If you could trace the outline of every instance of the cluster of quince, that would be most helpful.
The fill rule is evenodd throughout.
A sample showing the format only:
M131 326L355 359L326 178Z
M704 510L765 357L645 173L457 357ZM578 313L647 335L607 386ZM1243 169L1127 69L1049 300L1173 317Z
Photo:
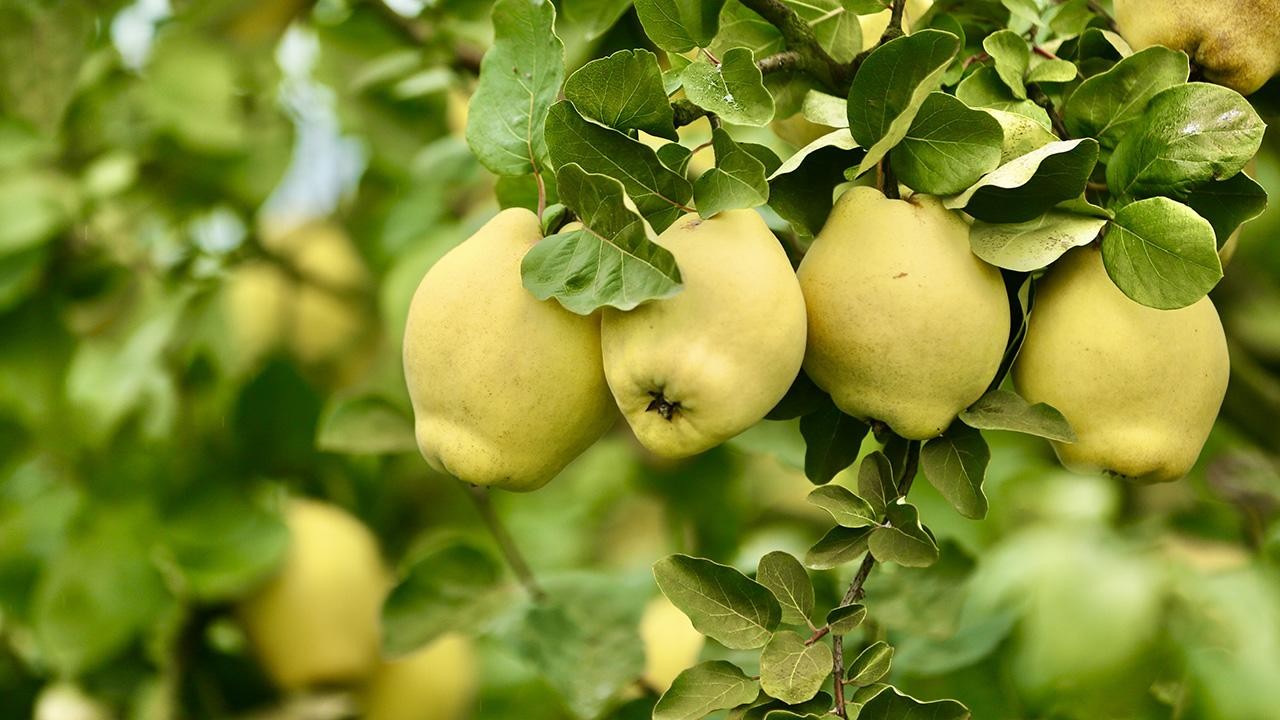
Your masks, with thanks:
M660 457L681 458L708 450L759 422L785 395L801 369L849 416L882 423L903 439L922 440L938 436L995 381L1010 341L1011 305L1002 273L970 252L966 219L927 195L891 200L874 188L856 187L843 194L797 270L760 215L752 210L727 211L706 219L689 212L655 239L675 256L684 284L678 294L625 312L609 307L585 317L534 297L521 286L520 259L542 237L538 218L527 209L506 209L435 265L422 280L409 311L404 344L405 375L415 411L417 444L431 466L469 483L518 490L538 489L609 429L619 408L641 445ZM1072 422L1078 441L1054 446L1066 465L1156 482L1182 477L1198 457L1225 394L1229 361L1221 323L1209 299L1176 311L1153 310L1132 301L1111 283L1096 249L1085 247L1062 257L1039 283L1023 346L1012 373L1015 385L1028 401L1052 404Z

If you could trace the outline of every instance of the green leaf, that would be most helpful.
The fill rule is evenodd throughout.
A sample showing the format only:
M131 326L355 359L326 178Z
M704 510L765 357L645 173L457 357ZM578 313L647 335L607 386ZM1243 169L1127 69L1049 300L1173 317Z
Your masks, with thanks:
M1259 216L1266 210L1268 202L1266 190L1245 173L1241 172L1229 179L1209 182L1197 187L1182 200L1212 225L1219 249L1223 246L1232 233L1242 224Z
M1016 99L1027 99L1024 77L1030 65L1031 51L1027 41L1014 31L1005 29L992 33L983 40L983 47L992 58L997 75L1009 89Z
M289 531L279 514L257 498L246 498L242 490L233 490L224 486L213 486L179 497L177 507L166 507L162 531L163 547L193 596L203 600L227 600L242 595L278 567L289 545Z
M544 580L545 599L529 605L515 632L515 647L523 660L533 667L562 698L575 717L598 718L623 689L634 682L644 669L644 649L637 630L647 597L646 582L628 581L621 577L595 574L575 573ZM465 627L467 622L453 627Z
M1065 38L1069 38L1077 36L1084 32L1089 24L1096 17L1090 8L1087 0L1068 0L1054 7L1050 8L1049 27L1056 34Z
M489 553L465 540L454 540L424 551L409 564L403 575L384 601L381 617L383 651L392 657L410 653L449 630L482 621L497 611L507 596L499 592L503 569Z
M562 101L552 106L546 121L546 137L553 164L557 168L573 163L579 164L586 173L606 175L620 181L640 212L658 232L664 230L682 214L690 209L686 205L692 197L692 187L686 178L663 165L654 150L620 132L586 121L568 101Z
M695 204L701 217L708 218L722 211L755 207L764 204L768 200L769 187L766 181L764 164L740 146L721 128L714 128L712 141L717 165L703 173L696 181L693 188Z
M1013 19L1019 19L1024 22L1034 26L1040 24L1040 7L1035 0L1001 0L1002 5L1010 11Z
M1012 632L1022 613L1005 609L980 618L962 617L959 626L951 636L941 639L918 635L904 639L897 649L897 655L902 666L912 668L913 672L926 676L944 675L969 666L992 654Z
M864 458L859 470L858 485L858 494L870 504L877 514L882 514L887 506L899 497L897 484L891 464L884 452L876 451Z
M751 649L764 646L782 618L780 605L769 589L734 569L705 559L676 554L654 563L653 571L661 591L689 617L696 629L731 649Z
M1014 159L1059 139L1049 129L1038 122L1024 115L985 107L984 112L991 114L1001 126L1003 136L1000 166Z
M815 412L826 406L830 400L828 395L817 386L802 369L783 398L766 416L766 420L791 420Z
M964 705L954 700L947 699L924 702L903 694L893 687L888 686L863 705L857 716L858 720L969 720L971 714Z
M723 55L719 66L703 61L694 62L684 70L682 77L685 94L696 105L714 113L727 123L754 126L767 125L773 118L775 109L773 98L764 86L762 74L756 64L753 52L747 48L732 48Z
M860 604L851 604L834 608L826 615L826 621L830 628L832 633L844 635L853 631L864 621L867 614L866 608Z
M905 502L896 502L886 507L886 518L890 525L874 528L868 539L869 550L876 560L882 562L892 562L908 567L927 567L939 558L939 550L935 540L920 524L917 508Z
M980 432L960 423L955 423L940 437L929 440L921 450L920 464L926 478L959 513L966 517L977 519L985 518L988 508L987 499L982 489L987 465L990 459L990 451Z
M839 63L850 63L862 48L863 32L857 13L849 11L847 0L782 0L802 21L810 26L820 46L824 49Z
M846 128L838 128L814 140L804 147L794 153L775 170L769 178L770 182L782 176L793 173L801 167L810 155L824 148L836 148L842 150L853 150L858 147Z
M1164 90L1152 98L1143 116L1117 145L1107 167L1107 183L1113 195L1125 197L1145 197L1164 194L1182 194L1209 180L1229 178L1239 172L1260 147L1266 126L1250 104L1236 92L1221 86L1204 83L1187 83Z
M720 12L725 0L635 0L635 9L647 36L659 47L670 52L681 53L699 47L707 47L717 32Z
M733 708L753 701L759 691L759 683L749 678L737 667L727 661L708 661L683 671L659 700L653 712L653 720L698 720L713 712Z
M146 421L146 433L156 438L167 431L176 411L175 389L166 368L167 351L179 329L189 297L188 290L179 296L165 296L154 293L140 298L129 316L116 321L115 332L99 334L81 341L76 347L66 378L66 394L76 411L76 420L83 423L80 440L92 443L105 441L130 416L138 414Z
M728 720L760 720L786 718L819 718L833 707L833 698L826 692L819 692L810 700L797 704L788 704L770 697L762 691L752 704L734 709L728 715Z
M804 568L798 560L786 552L774 551L763 556L758 565L756 580L771 591L780 604L782 613L781 621L790 624L809 624L809 617L814 607L814 593L812 584Z
M1071 248L1086 245L1097 237L1108 220L1055 209L1029 221L1011 224L976 221L970 226L970 243L973 253L987 262L998 267L1021 272L1027 272L1046 267Z
M711 46L714 53L719 55L735 47L749 47L759 58L786 50L786 43L778 28L753 11L747 8L738 0L727 0L720 15L720 30Z
M620 50L607 57L594 60L582 66L569 77L564 86L565 97L584 116L621 131L635 129L672 140L679 139L673 123L673 112L662 82L661 72L655 55L647 50Z
M815 696L832 670L832 651L828 645L820 642L806 646L804 638L794 632L785 631L776 633L762 651L760 660L761 688L771 696L789 704L796 704L807 701Z
M116 507L98 506L91 515L89 526L76 532L44 568L34 589L31 627L44 663L60 675L75 677L110 660L138 638L173 601L166 590L161 577L150 560L146 532L151 522L148 512L135 506Z
M0 313L6 312L30 295L37 287L41 279L50 254L47 247L38 247L29 250L0 256Z
M807 551L804 564L810 569L823 570L835 568L849 563L862 557L868 551L868 538L871 532L869 528L852 529L839 526L835 526Z
M682 75L684 70L692 61L683 55L667 53L669 68L663 72L663 82L664 90L668 96L672 95L682 87L683 83Z
M370 454L375 455L413 452L417 450L413 417L398 405L375 393L333 400L321 416L316 441L317 450L348 454Z
M894 653L894 648L883 641L877 641L862 651L849 666L846 676L848 683L857 686L868 686L881 680L889 671Z
M990 391L959 415L959 419L972 428L983 430L1004 430L1028 434L1060 442L1075 442L1076 436L1069 423L1059 411L1044 403L1031 404L1015 393L1007 390L996 389Z
M821 485L826 483L856 460L862 440L868 431L867 424L843 413L830 401L822 409L802 417L800 421L800 430L806 442L805 461L805 473L811 482Z
M1145 199L1122 207L1108 228L1102 242L1103 258L1109 276L1126 295L1141 304L1160 309L1174 309L1190 305L1206 295L1223 275L1212 226L1186 205L1164 197Z
M815 489L807 495L809 502L827 511L840 526L851 528L867 527L878 524L879 519L875 510L868 502L843 486L835 485L827 485Z
M769 178L770 192L769 207L789 223L794 231L802 237L812 238L820 231L833 206L833 193L814 190L820 187L831 188L843 182L845 170L857 161L858 154L851 151L855 144L847 130L837 130L815 141L789 158Z
M961 192L1000 164L1003 134L1000 123L987 112L971 109L951 95L941 92L933 92L927 96L904 138L890 153L890 161L899 181L918 192L935 195L946 195Z
M813 123L833 128L848 128L849 121L847 107L847 99L828 94L820 91L811 89L806 92L802 106L802 113L805 118Z
M943 74L959 49L959 40L949 32L927 29L913 34L897 38L876 48L860 65L851 86L848 105L849 128L856 142L868 150L858 169L858 175L875 166L907 133L926 97L940 86Z
M494 42L482 59L479 85L470 102L466 135L467 143L481 163L497 175L527 175L545 167L547 151L543 130L549 108L555 100L564 79L563 45L554 32L555 8L551 2L539 0L499 0L493 7Z
M1035 64L1031 67L1026 76L1026 83L1037 83L1048 82L1065 83L1074 80L1080 72L1075 64L1067 60L1059 59L1050 59Z
M1052 127L1051 121L1046 111L1032 101L1015 97L991 66L983 66L961 81L956 88L956 97L970 107L993 109L1022 115L1036 121L1047 129Z
M563 6L566 18L582 29L588 39L598 38L611 28L632 5L632 0L568 0Z
M72 224L80 202L74 183L53 173L5 172L0 181L0 256L22 251L44 244Z
M606 176L587 174L578 164L566 164L556 174L561 199L578 214L582 227L569 229L539 242L524 255L521 265L524 286L536 297L543 300L553 297L568 311L587 316L605 305L628 311L649 300L671 297L681 289L681 277L673 255L666 249L647 239L642 219L625 206L622 183Z
M6 69L0 75L0 106L8 116L29 122L47 136L55 135L66 110L77 91L79 74L88 55L95 35L96 11L92 5L64 0L60 2L0 2L0 67Z
M1072 135L1096 137L1104 149L1112 150L1145 111L1152 97L1166 89L1187 82L1190 70L1187 54L1156 45L1122 59L1110 69L1084 80L1063 105L1063 121Z
M1079 197L1084 191L1098 157L1098 143L1091 138L1054 142L1014 159L990 173L963 192L944 201L945 206L952 209L962 208L977 219L993 223L1019 223L1034 219L1061 202Z
M688 165L693 153L691 149L677 143L667 143L657 149L656 154L662 164L677 174L683 175L687 173Z

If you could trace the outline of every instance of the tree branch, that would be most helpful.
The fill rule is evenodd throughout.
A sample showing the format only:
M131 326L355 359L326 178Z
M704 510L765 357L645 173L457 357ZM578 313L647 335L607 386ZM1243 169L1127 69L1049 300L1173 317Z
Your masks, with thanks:
M468 484L467 490L488 530L497 543L507 562L523 586L535 600L540 601L545 598L545 594L512 538L494 511L488 489Z
M906 0L893 0L890 21L881 38L880 42L877 46L882 45L905 34L902 26L905 9Z
M680 99L671 102L673 113L674 124L677 128L691 124L701 118L711 114L709 111L696 105L692 102L686 99Z
M891 19L880 39L875 46L863 49L853 60L848 67L847 75L850 82L860 66L873 51L886 43L903 35L902 22L905 11L906 0L893 0L891 8ZM844 88L847 95L848 86Z
M1071 139L1071 136L1066 127L1061 116L1057 111L1052 101L1044 92L1041 88L1034 84L1028 86L1027 91L1028 98L1044 109L1045 109L1051 120L1054 130L1061 140L1066 140Z
M833 653L833 666L832 670L835 705L834 711L836 715L847 720L848 716L845 708L844 689L843 635L832 633ZM860 567L841 600L840 607L859 601L864 596L864 585L876 563L876 560L868 550ZM910 441L902 474L898 479L897 488L897 496L891 502L907 495L917 473L921 445L920 441ZM888 524L887 517L882 524Z
M741 0L742 4L776 27L781 33L788 49L802 56L801 68L832 89L847 92L848 80L852 77L849 66L837 62L819 43L811 27L781 0Z

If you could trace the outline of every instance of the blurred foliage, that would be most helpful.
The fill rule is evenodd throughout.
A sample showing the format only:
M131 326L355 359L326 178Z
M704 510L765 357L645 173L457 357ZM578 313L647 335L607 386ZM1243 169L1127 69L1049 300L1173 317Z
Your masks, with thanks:
M428 266L526 188L493 183L461 138L466 99L491 32L485 0L380 3L356 0L0 0L0 718L29 718L40 689L72 681L119 718L296 717L258 667L234 618L234 604L272 572L288 546L280 512L287 493L320 497L347 508L373 529L393 567L453 535L496 554L463 490L426 470L414 447L398 354L410 294ZM960 519L926 482L911 494L944 547L943 561L928 569L884 567L867 584L874 615L850 641L851 653L883 637L900 645L891 678L908 693L961 698L978 718L1275 718L1280 708L1280 255L1280 210L1273 209L1246 227L1216 298L1232 341L1233 375L1224 412L1196 471L1186 482L1147 488L1065 473L1042 442L993 433L986 520ZM569 597L550 625L517 621L525 606L509 608L484 629L479 718L571 718L562 698L584 696L612 718L645 717L657 695L639 686L620 700L571 683L577 655L544 640L556 628L569 630L573 644L613 643L600 672L634 676L639 669L639 602L656 593L647 566L672 551L697 553L748 571L771 549L802 553L823 528L822 512L804 502L803 444L795 421L763 423L728 445L678 465L644 455L622 425L536 495L497 495L494 502L538 574ZM565 0L559 28L572 67L617 49L648 45L628 3ZM1280 135L1265 96L1257 103L1273 123L1256 175L1272 194L1280 193ZM834 606L852 566L817 578L818 607ZM711 643L703 657L736 657Z

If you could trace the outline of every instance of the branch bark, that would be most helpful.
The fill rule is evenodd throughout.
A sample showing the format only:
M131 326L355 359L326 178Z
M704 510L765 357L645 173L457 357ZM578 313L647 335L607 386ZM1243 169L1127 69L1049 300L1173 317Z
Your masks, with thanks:
M781 33L788 49L802 56L802 68L832 89L847 91L848 79L852 77L849 66L837 62L819 43L811 27L781 0L741 0L742 4L776 27Z

